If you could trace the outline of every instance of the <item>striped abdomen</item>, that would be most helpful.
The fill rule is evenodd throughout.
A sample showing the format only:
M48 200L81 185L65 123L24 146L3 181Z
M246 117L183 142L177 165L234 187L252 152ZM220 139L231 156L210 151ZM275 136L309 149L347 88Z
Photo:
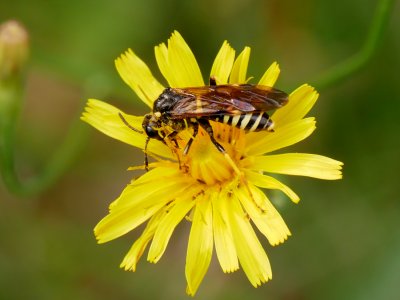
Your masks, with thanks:
M273 122L270 118L268 114L264 112L254 112L252 113L248 113L237 115L230 115L216 116L210 117L210 121L211 120L222 123L252 132L253 131L260 131L264 130L269 131L273 131Z

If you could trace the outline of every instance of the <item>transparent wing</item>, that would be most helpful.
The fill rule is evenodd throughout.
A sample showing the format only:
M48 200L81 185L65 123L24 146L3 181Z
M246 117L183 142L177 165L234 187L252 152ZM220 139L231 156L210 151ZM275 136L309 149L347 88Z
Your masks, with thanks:
M245 113L261 111L267 111L279 108L286 104L288 100L288 96L285 92L266 86L245 84L243 85L227 85L209 86L175 89L175 92L185 96L173 108L170 112L172 118L177 119L192 117L222 115L235 115Z

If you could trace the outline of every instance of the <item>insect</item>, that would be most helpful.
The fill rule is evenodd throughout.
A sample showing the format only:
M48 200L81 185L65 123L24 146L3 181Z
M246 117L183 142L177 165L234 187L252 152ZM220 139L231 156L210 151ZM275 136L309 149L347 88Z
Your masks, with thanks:
M193 133L183 151L184 156L188 153L191 145L201 126L209 136L211 141L221 153L225 153L223 146L216 141L210 121L219 122L248 131L273 131L274 124L267 113L267 111L280 108L288 102L288 95L284 92L268 86L247 84L234 84L216 85L215 78L210 78L210 86L179 88L166 88L155 101L152 112L144 116L142 127L147 136L145 148L145 166L148 170L147 145L151 138L162 141L168 138L176 144L176 135L183 130L193 127ZM129 125L120 113L121 120L133 130L143 133Z

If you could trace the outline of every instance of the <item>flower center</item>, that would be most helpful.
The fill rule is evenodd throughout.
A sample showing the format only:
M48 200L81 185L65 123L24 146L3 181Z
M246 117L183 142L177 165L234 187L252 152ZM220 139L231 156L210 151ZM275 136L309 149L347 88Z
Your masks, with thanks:
M220 123L215 122L211 122L215 138L225 149L225 154L219 151L216 146L212 143L208 134L201 128L193 142L188 153L184 156L180 150L178 154L180 158L182 169L183 170L197 180L208 185L230 181L238 175L236 170L240 169L240 161L244 152L245 144L245 135L244 131L234 127ZM186 143L190 136L187 139L184 137L182 142Z

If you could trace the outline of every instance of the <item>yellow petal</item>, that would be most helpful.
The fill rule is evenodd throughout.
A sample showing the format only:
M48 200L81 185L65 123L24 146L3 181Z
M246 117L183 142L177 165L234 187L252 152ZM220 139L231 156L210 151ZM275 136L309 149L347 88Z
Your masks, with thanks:
M190 233L187 252L186 261L185 272L188 285L186 291L189 295L194 296L208 269L211 260L213 248L213 235L212 212L212 208L211 203L207 197L198 197L196 201L196 206L193 218L193 222Z
M194 180L188 176L183 175L176 164L172 164L155 168L150 170L132 182L124 189L119 198L118 198L110 204L110 212L125 209L141 203L144 198L148 197L152 193L175 184L176 188L185 189L193 184ZM154 182L158 183L156 187Z
M284 221L278 212L263 192L257 188L251 185L248 186L252 194L251 197L246 189L240 189L237 191L237 195L246 212L248 213L251 219L260 231L268 240L271 245L274 246L284 242L291 234Z
M304 117L310 110L314 105L319 95L314 88L306 84L304 84L291 93L289 97L289 102L283 107L275 111L271 118L274 120L276 127L278 127L300 119Z
M163 43L155 47L155 54L158 65L161 72L171 87L180 87L203 86L204 84L200 70L196 60L191 50L182 37L176 30L171 36L171 37L168 41L168 47Z
M218 193L220 194L215 194L212 200L213 212L213 228L215 244L216 253L222 269L224 273L230 273L236 271L239 267L236 249L233 240L231 227L229 221L229 217L227 213L226 201L219 200L223 197L228 197L227 193Z
M185 197L180 199L176 199L171 207L169 207L168 212L160 221L156 231L151 245L149 250L148 257L148 261L156 264L163 254L166 248L170 238L175 228L181 221L193 206L195 202L193 199L194 195L199 192L199 188L193 187L189 187L182 193Z
M159 212L152 216L141 235L134 243L124 258L120 266L122 268L126 271L130 270L135 272L136 266L144 251L148 244L152 238L161 218L167 213L167 209L161 209Z
M217 55L215 59L211 70L210 77L215 77L217 84L227 84L229 75L231 72L235 56L235 50L231 47L227 41L224 42Z
M250 47L245 47L243 51L240 53L235 62L233 66L231 74L229 79L229 83L234 84L242 84L247 82L247 77L246 79L249 59L251 50Z
M282 183L273 177L258 173L245 169L245 176L248 181L259 187L265 188L268 189L276 189L280 190L288 196L294 203L298 203L300 199L298 195L292 190L287 186Z
M142 130L143 117L138 117L124 114L124 113L115 107L99 100L89 99L84 113L82 115L81 119L105 134L113 138L144 150L145 143L147 138L145 134L134 131L125 124L119 115L121 113L130 126ZM149 141L148 152L151 153L168 158L174 158L169 148L161 142L153 139Z
M301 141L308 137L315 129L315 119L311 117L310 118L302 119L274 128L274 132L253 132L246 135L247 155L259 155L270 152L292 145Z
M237 199L234 195L231 199L220 199L227 202L229 217L229 221L232 229L232 233L238 256L241 265L251 284L256 287L272 278L272 273L270 264L267 256L241 206Z
M225 158L210 141L208 134L202 129L201 129L192 144L189 155L190 159L189 163L190 173L192 177L200 180L210 186L218 182L229 180L232 176L232 169ZM214 167L218 165L218 168Z
M278 78L280 73L280 69L278 64L276 63L278 62L273 62L270 66L266 71L260 80L258 84L272 87L274 86Z
M188 181L189 185L190 177L182 175L182 173L177 166L176 163L173 163L165 161L164 163L154 163L157 167L145 173L141 176L132 181L130 185L135 188L139 186L143 186L145 184L151 185L155 182L168 182L172 179L179 183L183 181Z
M121 77L125 83L129 85L143 102L151 108L152 108L154 102L162 92L164 88L155 78L146 64L129 48L125 53L115 60L115 64L118 71Z
M165 205L171 201L187 188L187 183L177 183L175 179L168 182L159 182L150 186L131 188L128 187L121 195L116 204L111 209L109 214L100 221L96 226L94 231L99 243L103 243L116 238L132 230L144 222L158 211Z
M323 156L313 154L297 153L289 153L283 154L253 157L252 160L252 168L256 170L263 170L267 172L283 174L295 175L312 177L321 179L332 180L341 179L342 175L341 171L343 163L339 161Z

